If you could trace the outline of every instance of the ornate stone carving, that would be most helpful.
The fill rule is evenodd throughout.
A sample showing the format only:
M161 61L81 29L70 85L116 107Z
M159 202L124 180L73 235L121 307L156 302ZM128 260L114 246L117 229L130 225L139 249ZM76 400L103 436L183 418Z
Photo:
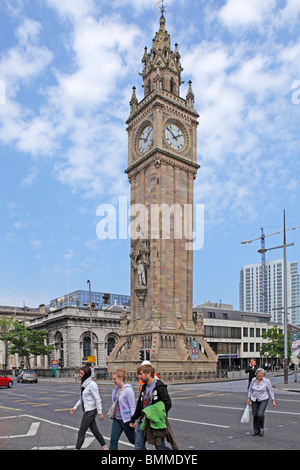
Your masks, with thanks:
M160 312L159 308L157 304L156 303L152 309L151 316L151 327L152 331L156 331L160 330L161 325L160 322Z

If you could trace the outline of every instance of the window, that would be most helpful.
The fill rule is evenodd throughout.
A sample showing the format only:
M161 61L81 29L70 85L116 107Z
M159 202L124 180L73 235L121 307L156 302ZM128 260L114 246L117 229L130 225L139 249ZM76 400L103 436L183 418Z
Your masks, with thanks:
M243 329L243 335L244 337L248 337L248 329L249 328L245 327Z
M109 355L114 348L115 346L115 339L113 338L109 338L107 342L107 355Z
M89 337L85 337L83 340L83 357L86 358L91 355L91 341Z

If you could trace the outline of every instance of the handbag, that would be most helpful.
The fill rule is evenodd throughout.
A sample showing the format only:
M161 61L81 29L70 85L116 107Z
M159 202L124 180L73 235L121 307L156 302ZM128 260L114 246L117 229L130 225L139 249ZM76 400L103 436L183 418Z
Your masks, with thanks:
M241 419L241 423L248 423L250 419L250 414L249 405L247 405L244 411Z
M107 413L107 416L108 418L113 420L115 416L115 411L117 399L116 399L114 403L112 404Z

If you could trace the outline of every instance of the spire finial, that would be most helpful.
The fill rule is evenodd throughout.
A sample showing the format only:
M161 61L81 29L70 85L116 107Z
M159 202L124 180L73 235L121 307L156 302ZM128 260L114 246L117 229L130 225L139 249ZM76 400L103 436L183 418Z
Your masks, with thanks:
M167 4L165 7L164 2L164 0L159 0L161 1L157 1L157 6L159 9L161 13L161 16L164 16L164 14L166 11Z

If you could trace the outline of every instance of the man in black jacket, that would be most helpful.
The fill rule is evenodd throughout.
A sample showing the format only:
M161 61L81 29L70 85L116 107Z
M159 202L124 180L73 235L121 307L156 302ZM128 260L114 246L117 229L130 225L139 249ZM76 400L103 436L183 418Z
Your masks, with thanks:
M256 375L256 371L258 367L256 363L256 359L254 358L252 358L248 367L246 368L245 373L249 373L248 386L248 390L249 388L252 380Z
M137 371L138 377L144 384L141 390L134 415L132 416L130 426L135 428L136 424L136 420L138 420L136 432L135 446L136 450L146 450L144 432L140 429L140 425L143 419L143 409L148 406L153 405L160 401L162 401L165 405L165 410L167 414L172 405L167 389L167 386L160 380L155 377L155 369L150 365L141 365ZM166 446L164 439L162 439L161 444L155 448L161 450L172 450Z

